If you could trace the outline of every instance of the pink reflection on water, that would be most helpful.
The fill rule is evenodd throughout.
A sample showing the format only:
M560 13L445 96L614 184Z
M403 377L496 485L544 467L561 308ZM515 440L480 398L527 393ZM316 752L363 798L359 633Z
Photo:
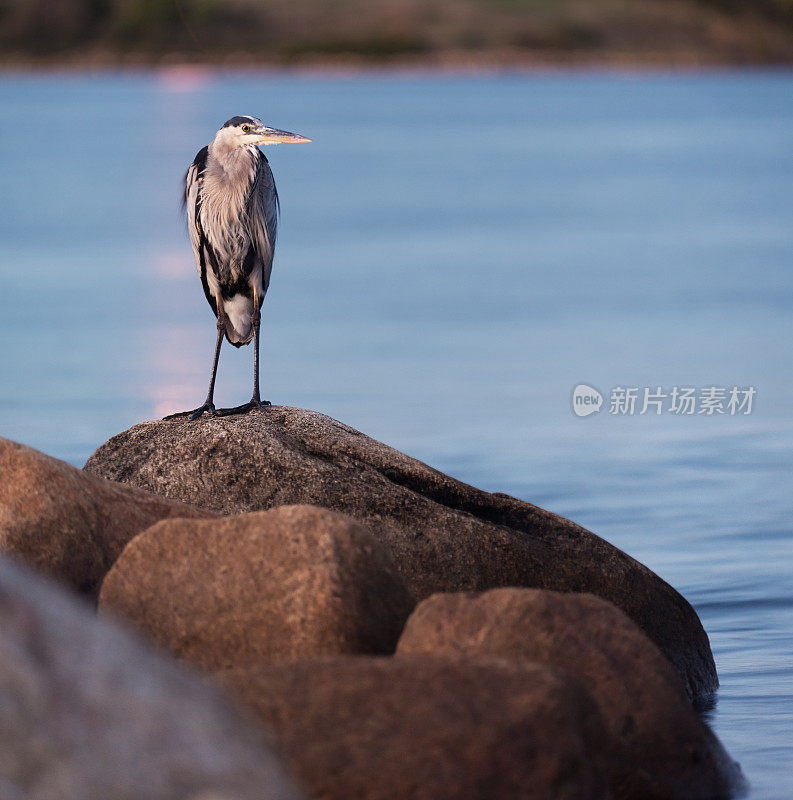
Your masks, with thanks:
M151 259L153 273L159 278L171 280L195 279L194 261L187 246L185 249L159 252Z
M212 79L212 72L209 68L193 65L178 65L163 68L157 71L157 81L160 87L166 91L174 93L193 93L205 88Z
M151 403L154 418L196 407L202 402L206 392L209 365L201 355L206 355L195 343L203 339L201 328L198 324L173 324L155 329L146 334L143 350L147 363L142 371L146 377L142 391Z
M171 391L160 399L154 401L152 416L155 419L159 419L171 414L195 408L201 405L204 395L198 396L199 392L191 390L189 392L186 387L165 387Z

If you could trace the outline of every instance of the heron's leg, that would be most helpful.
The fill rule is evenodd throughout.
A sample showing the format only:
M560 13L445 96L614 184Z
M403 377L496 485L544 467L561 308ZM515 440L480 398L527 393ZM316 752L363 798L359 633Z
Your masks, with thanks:
M212 369L207 397L203 405L193 410L172 414L163 418L166 420L186 416L192 421L199 418L206 410L212 417L215 413L215 408L213 400L217 368L225 329L225 325L222 313L218 314L217 331L217 336Z
M214 412L214 406L213 401L216 376L221 348L225 331L225 323L222 315L218 317L217 332L217 337L212 369L209 387L205 405L211 406Z
M253 393L251 402L260 406L265 405L271 405L270 401L266 401L262 402L260 398L259 377L260 332L260 310L256 308L253 322L254 330L254 376Z
M271 405L270 401L260 399L259 379L260 321L260 312L258 305L256 294L254 289L254 312L252 321L254 333L254 383L252 399L247 403L236 407L217 410L216 414L219 416L225 416L246 413L253 409L263 409Z

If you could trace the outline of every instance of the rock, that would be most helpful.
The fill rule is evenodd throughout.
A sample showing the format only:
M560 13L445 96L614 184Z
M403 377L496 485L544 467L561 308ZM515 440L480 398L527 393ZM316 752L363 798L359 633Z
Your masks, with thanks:
M288 506L216 520L165 519L135 538L125 549L103 582L99 610L113 610L174 654L210 671L282 660L345 653L392 653L414 602L397 571L377 540L355 520L322 508L307 506Z
M302 797L275 756L259 724L239 713L220 691L151 651L143 642L95 615L88 605L8 560L0 560L0 730L0 797L33 800L174 800L209 798L228 800L298 800Z
M78 591L94 596L103 577L123 548L135 535L160 519L170 517L214 517L213 512L194 508L150 493L96 477L23 445L0 438L0 550L18 557L37 570L65 582Z
M513 800L564 800L578 798L593 800L609 796L602 766L602 723L589 696L545 668L504 662L408 657L402 658L339 657L223 673L220 677L273 731L281 754L313 796L325 800Z
M740 783L740 773L713 734L691 708L679 677L659 650L628 617L608 602L589 594L569 594L529 589L497 589L480 594L438 594L420 603L408 621L398 646L398 656L433 655L504 658L524 663L540 663L568 676L586 690L598 705L608 736L614 798L679 798L698 799L728 797Z
M143 423L112 438L92 455L84 469L93 474L137 486L170 498L228 514L298 503L326 506L358 519L382 541L414 596L420 599L440 591L481 590L503 586L520 586L596 594L615 604L633 619L675 665L691 697L710 693L719 685L708 639L695 612L683 597L650 570L589 531L557 515L503 494L489 494L453 479L322 414L294 408L276 407L239 417L205 419L196 423L180 420Z

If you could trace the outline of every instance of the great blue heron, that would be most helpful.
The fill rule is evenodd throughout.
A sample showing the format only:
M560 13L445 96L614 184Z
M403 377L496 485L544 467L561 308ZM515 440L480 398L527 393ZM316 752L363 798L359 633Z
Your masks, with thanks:
M184 204L187 212L188 230L198 270L206 298L217 319L217 337L208 394L204 403L195 409L170 415L165 419L182 416L195 420L205 412L220 415L236 414L270 405L269 401L261 401L259 389L259 345L260 309L269 284L275 245L279 202L273 175L268 161L257 145L310 142L306 137L266 126L256 117L234 116L224 124L210 144L199 151L185 176ZM224 336L236 348L254 341L254 383L252 399L243 406L215 410L214 389L219 356Z

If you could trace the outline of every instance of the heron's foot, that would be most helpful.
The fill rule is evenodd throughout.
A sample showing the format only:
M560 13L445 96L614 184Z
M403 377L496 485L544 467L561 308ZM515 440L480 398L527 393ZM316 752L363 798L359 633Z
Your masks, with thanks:
M168 420L183 417L187 417L190 421L194 421L202 416L204 412L208 412L210 416L215 416L217 412L213 403L209 402L205 402L201 407L188 411L180 412L165 416L162 420Z
M219 409L215 412L217 416L227 416L239 414L244 414L254 409L263 410L272 405L270 401L262 401L255 397L247 403L236 407Z

